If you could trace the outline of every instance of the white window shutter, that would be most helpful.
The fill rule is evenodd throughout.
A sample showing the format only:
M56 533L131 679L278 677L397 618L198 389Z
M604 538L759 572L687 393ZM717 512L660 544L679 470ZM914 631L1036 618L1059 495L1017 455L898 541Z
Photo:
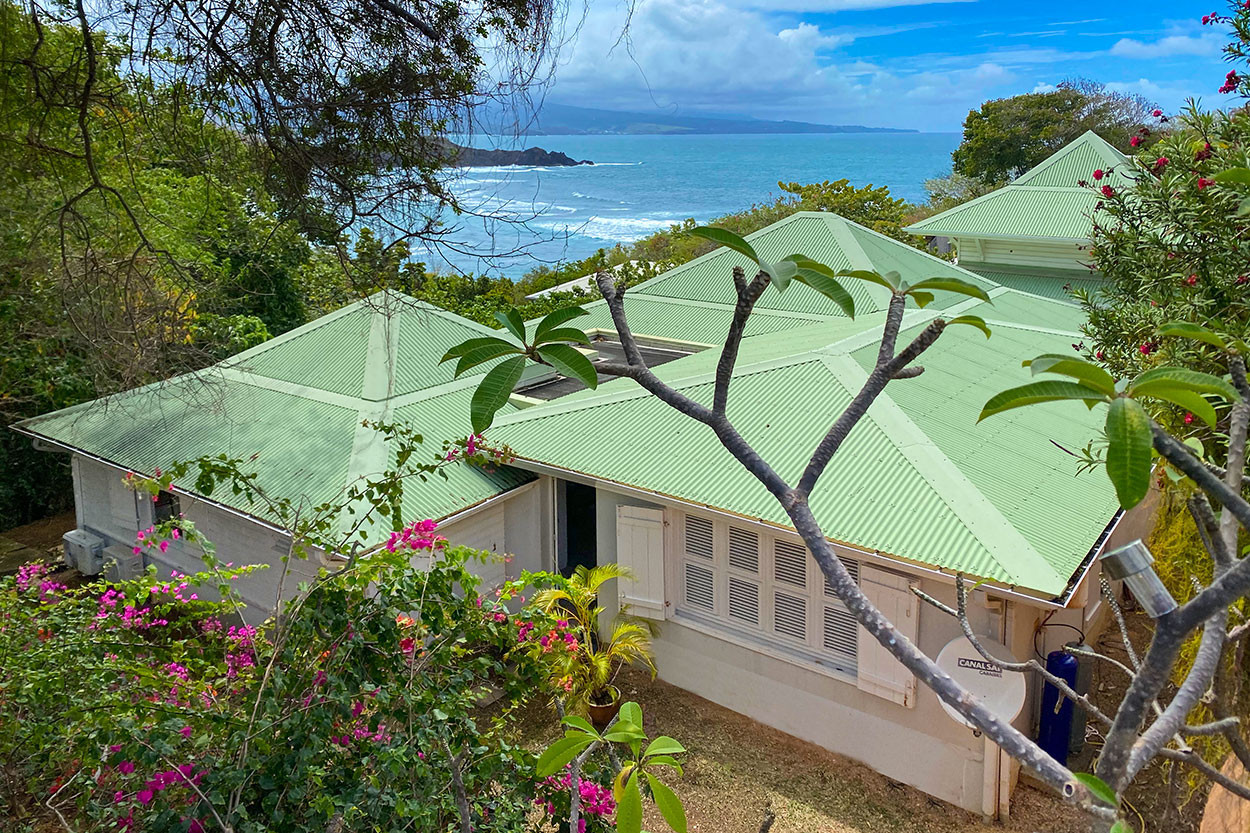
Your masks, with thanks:
M619 579L620 598L623 605L629 605L634 615L656 619L665 619L664 552L664 510L630 506L617 506L617 562L632 571L636 579Z
M861 627L858 631L858 689L911 708L915 706L916 684L914 676L868 632ZM915 643L918 631L919 601L910 589L914 581L904 576L874 568L864 563L860 569L860 583L862 591L881 613L895 625L899 633Z

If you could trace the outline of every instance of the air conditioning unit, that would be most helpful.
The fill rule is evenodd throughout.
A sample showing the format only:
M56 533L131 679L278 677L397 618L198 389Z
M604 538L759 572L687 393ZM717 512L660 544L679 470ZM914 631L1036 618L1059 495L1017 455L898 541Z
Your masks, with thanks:
M102 558L105 541L100 537L82 529L75 529L63 534L63 549L67 565L77 570L84 575L98 575L102 569L103 563Z
M120 544L116 544L103 549L103 565L104 577L111 582L117 582L133 580L142 575L145 567L143 554L134 552L133 547Z

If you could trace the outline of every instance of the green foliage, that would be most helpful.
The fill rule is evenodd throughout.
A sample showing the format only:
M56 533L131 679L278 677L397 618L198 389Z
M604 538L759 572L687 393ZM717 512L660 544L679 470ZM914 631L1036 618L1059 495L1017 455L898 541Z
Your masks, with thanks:
M797 197L794 203L797 210L825 211L834 213L908 245L924 248L923 239L903 231L903 226L912 221L916 208L903 199L891 197L889 187L868 185L861 187L852 186L847 179L808 184L778 183L782 190Z
M962 144L952 153L955 173L993 186L1002 184L1024 173L1088 130L1094 130L1107 141L1125 151L1129 150L1131 137L1139 135L1155 106L1141 97L1109 92L1105 86L1089 82L1073 82L1053 91L1030 93L985 102L980 108L970 111L964 122ZM954 181L951 188L938 184L940 196L952 190L959 195L974 194L975 189L966 188L962 182Z

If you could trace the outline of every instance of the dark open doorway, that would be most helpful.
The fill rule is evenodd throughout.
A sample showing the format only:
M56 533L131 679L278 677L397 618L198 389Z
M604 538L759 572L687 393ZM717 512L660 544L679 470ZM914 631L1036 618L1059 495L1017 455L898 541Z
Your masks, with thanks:
M563 522L564 556L561 572L567 577L579 566L594 567L597 563L596 530L596 492L595 487L566 481L564 485L564 511L562 515Z

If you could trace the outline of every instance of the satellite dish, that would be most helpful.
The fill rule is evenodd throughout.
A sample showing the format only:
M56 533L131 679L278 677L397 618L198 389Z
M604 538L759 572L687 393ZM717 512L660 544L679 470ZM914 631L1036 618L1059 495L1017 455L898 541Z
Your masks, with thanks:
M1005 669L983 657L966 637L961 635L947 643L936 658L937 665L968 691L999 719L1009 722L1017 716L1023 707L1026 695L1026 684L1023 674ZM1008 662L1016 662L1015 658L1006 646L993 639L978 637L979 644L991 655ZM955 708L940 700L943 707L953 719L975 729Z

